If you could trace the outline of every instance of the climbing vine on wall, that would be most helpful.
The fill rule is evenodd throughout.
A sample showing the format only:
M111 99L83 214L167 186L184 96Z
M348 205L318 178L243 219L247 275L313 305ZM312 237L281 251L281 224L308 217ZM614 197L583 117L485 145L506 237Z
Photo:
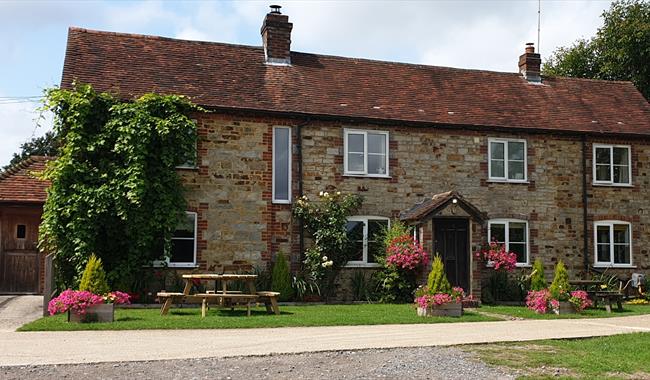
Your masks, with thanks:
M40 230L40 244L42 249L56 253L59 285L68 287L75 286L87 260L93 253L102 259L112 288L129 289L142 271L143 266L161 258L169 249L171 234L186 206L181 180L174 168L196 157L196 126L190 116L193 111L203 111L183 96L147 94L136 99L124 100L107 93L98 93L89 85L78 84L72 90L52 89L46 91L45 107L54 113L54 129L61 142L58 158L49 165L44 174L45 178L51 181Z

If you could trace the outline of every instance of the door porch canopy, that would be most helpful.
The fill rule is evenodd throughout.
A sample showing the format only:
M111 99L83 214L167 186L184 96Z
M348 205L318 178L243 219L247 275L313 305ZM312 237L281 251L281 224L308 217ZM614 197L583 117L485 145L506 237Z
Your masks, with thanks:
M411 209L404 211L400 214L400 220L405 223L411 225L419 224L429 220L437 216L458 217L470 217L479 224L483 224L487 219L487 215L479 210L479 209L469 202L456 191L449 191L442 193L436 194L429 198L425 198L422 202L415 204Z

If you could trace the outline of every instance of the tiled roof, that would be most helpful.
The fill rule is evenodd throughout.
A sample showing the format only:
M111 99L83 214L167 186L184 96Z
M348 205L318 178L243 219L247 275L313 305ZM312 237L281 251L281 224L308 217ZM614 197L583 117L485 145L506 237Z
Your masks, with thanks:
M442 193L436 194L416 204L410 209L405 211L400 214L400 220L408 222L421 221L429 216L434 215L445 208L456 199L456 204L464 210L470 215L474 217L477 221L482 222L486 218L485 214L470 203L456 191L449 191Z
M36 156L31 157L13 166L0 174L0 202L14 202L43 203L46 199L46 190L50 183L41 179L37 178L36 174L43 171L47 162L54 157Z
M530 84L518 74L388 62L291 52L291 66L270 65L264 64L264 50L259 47L182 40L70 28L61 87L70 88L73 80L91 84L98 90L115 92L126 98L149 92L185 94L198 104L209 107L295 113L324 116L466 126L650 135L650 105L630 82L607 81L569 78L544 78L542 85ZM513 68L517 68L517 57L512 57Z

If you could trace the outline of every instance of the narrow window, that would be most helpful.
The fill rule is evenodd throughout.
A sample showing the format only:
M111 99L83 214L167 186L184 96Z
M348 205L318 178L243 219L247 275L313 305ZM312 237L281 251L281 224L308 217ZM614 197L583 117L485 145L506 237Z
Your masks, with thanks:
M593 160L593 170L594 184L615 185L627 185L631 184L631 161L630 146L594 145Z
M527 179L527 169L526 171L527 155L526 144L525 140L489 139L489 178L492 180L518 182L525 182Z
M388 176L389 170L388 150L389 140L388 132L376 131L367 131L345 130L344 135L345 154L344 155L344 170L345 174L354 175L381 176Z
M376 266L381 253L381 237L383 232L389 225L389 219L383 217L361 216L349 218L346 226L348 238L352 245L352 250L350 258L348 262L349 266Z
M291 203L291 128L287 127L274 127L273 132L273 203Z
M194 266L196 263L196 240L197 214L193 212L186 212L178 224L172 236L171 243L171 254L169 260L169 266Z
M595 222L595 254L596 258L595 263L598 266L628 266L632 265L631 248L631 226L628 222L610 221Z
M26 237L26 225L20 224L17 225L16 234L16 238L21 239L25 239Z
M488 237L489 241L495 241L501 245L505 245L507 252L514 252L517 256L517 265L525 265L529 264L528 244L528 224L526 221L513 219L495 219L490 221L489 220Z

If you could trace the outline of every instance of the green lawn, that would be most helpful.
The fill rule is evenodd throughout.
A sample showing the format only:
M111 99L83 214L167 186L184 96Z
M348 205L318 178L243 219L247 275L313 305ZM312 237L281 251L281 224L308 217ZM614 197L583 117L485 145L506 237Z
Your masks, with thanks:
M485 312L529 319L561 319L596 318L616 317L645 314L650 314L650 305L631 305L623 304L623 311L617 311L615 306L612 313L607 313L604 308L592 309L586 309L580 314L567 314L563 315L547 314L538 314L531 310L523 306L492 306L484 305L478 310Z
M245 310L237 309L235 311L211 309L205 319L201 319L199 308L172 308L168 315L160 317L158 309L116 309L114 323L67 323L65 314L42 318L21 327L18 331L57 331L80 330L124 330L147 329L200 329L314 326L401 324L424 323L491 321L499 319L485 316L469 311L459 318L447 317L432 317L426 318L418 317L413 306L409 304L359 304L355 305L321 305L299 306L281 306L281 315L268 315L262 307L253 309L251 317L247 317Z
M521 379L567 379L571 378L586 379L650 379L650 350L648 346L650 339L650 333L635 333L614 336L583 339L535 341L528 342L493 344L466 346L462 349L476 353L483 360L490 364L517 369Z

